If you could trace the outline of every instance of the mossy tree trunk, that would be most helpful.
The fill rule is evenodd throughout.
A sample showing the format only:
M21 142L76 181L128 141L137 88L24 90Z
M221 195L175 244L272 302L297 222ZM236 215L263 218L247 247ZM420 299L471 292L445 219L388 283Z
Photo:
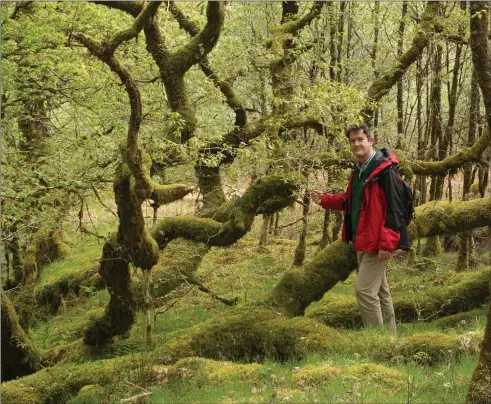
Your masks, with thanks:
M294 253L294 260L293 265L299 267L303 264L305 258L306 250L306 239L308 227L308 222L310 207L310 196L307 190L302 197L302 227L299 239L299 241Z
M397 107L397 129L399 138L404 135L404 114L403 91L403 83L402 77L397 80L397 95L396 99ZM399 23L398 33L397 52L397 57L400 58L403 53L404 38L405 26L405 20L407 12L408 5L407 1L403 1L402 6L401 15L401 19ZM402 149L402 145L399 139L396 149Z
M99 272L106 282L111 298L103 316L92 321L84 335L84 343L91 345L101 345L111 341L113 336L120 335L129 330L135 319L136 301L130 285L129 262L144 270L149 270L158 262L159 254L157 243L149 235L145 225L141 204L152 196L154 190L149 175L152 160L138 148L138 138L142 114L141 97L138 87L129 70L121 64L114 54L118 46L136 36L156 13L160 3L155 2L145 5L129 28L118 31L101 44L82 33L72 33L74 39L80 42L96 57L107 65L119 78L123 84L127 93L131 112L128 125L126 143L120 145L121 161L116 171L113 188L118 211L119 224L117 233L104 244Z
M469 122L467 147L471 147L475 143L477 125L479 117L480 93L478 80L476 70L473 69L471 81L470 107L469 110ZM473 253L472 238L472 232L466 232L459 235L459 252L456 270L461 271L467 270L469 266L469 260ZM470 195L472 182L472 163L466 163L464 167L463 187L462 194L462 200L468 200Z
M20 326L18 317L12 304L5 293L1 293L1 378L3 382L27 375L36 372L40 367L40 358L39 353L36 347Z
M471 26L471 45L473 64L476 71L484 102L488 127L491 127L491 72L490 47L488 38L489 32L489 14L490 8L487 2L477 2L471 2L470 10L471 14L470 22ZM481 348L478 362L472 376L469 388L467 399L469 403L491 403L491 302L488 310L484 336L481 344ZM486 199L481 199L477 202L484 202Z

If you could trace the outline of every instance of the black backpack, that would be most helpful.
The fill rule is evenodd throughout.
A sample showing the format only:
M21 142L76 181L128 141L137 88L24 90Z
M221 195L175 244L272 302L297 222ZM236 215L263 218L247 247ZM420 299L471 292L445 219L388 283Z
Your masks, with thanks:
M403 213L405 225L408 226L415 217L415 213L413 196L413 192L409 183L403 179L399 171L397 166L393 166L401 182L402 192Z

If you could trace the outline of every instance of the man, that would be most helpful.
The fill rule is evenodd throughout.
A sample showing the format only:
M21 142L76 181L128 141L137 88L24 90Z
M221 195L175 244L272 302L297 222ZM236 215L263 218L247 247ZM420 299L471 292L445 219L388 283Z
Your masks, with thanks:
M404 221L402 187L399 175L393 167L399 163L394 154L375 150L373 133L367 125L361 124L349 128L346 133L352 151L358 162L349 180L346 194L329 194L315 189L310 194L312 200L326 209L344 210L343 242L353 242L357 252L358 270L355 285L356 298L364 326L379 326L385 322L390 332L395 334L396 330L394 311L386 275L386 264L395 249L409 249L408 233Z

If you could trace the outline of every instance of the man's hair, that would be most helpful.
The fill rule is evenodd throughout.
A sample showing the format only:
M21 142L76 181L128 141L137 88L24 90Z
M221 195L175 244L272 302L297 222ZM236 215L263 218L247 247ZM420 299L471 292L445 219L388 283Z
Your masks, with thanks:
M346 136L349 140L350 133L357 133L361 131L368 137L366 138L372 138L374 137L373 133L369 127L369 126L364 123L358 123L360 124L355 124L350 126L346 131Z

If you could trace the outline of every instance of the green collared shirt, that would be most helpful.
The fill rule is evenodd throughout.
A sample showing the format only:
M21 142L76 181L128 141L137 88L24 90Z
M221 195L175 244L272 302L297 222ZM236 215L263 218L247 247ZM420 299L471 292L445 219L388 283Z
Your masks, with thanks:
M363 165L357 164L355 167L352 184L351 195L351 204L350 215L351 225L353 237L353 242L355 239L358 226L362 203L363 203L363 196L365 183L368 178L371 171L369 167L376 153L374 150L373 152L367 160Z

